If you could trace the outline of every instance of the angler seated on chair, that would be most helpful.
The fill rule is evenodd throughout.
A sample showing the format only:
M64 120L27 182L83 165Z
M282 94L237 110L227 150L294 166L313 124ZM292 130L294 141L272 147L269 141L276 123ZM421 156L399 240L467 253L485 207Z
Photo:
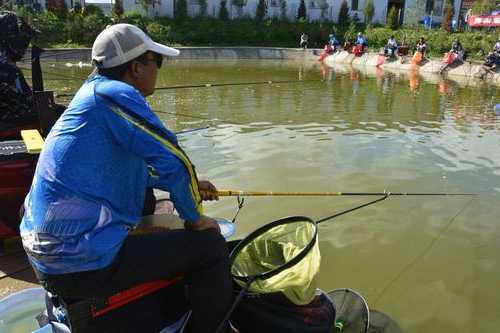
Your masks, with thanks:
M416 52L420 52L422 54L422 58L426 57L425 56L426 51L427 47L426 42L424 37L421 37L416 45Z
M24 21L24 19L9 11L0 11L0 25L2 28L0 31L0 139L20 139L20 130L27 129L39 128L40 126L38 110L36 110L32 90L27 83L22 72L16 63L22 59L36 31ZM53 104L52 103L47 106L51 116L59 117L65 109L65 105Z
M332 53L337 52L339 50L340 44L338 40L336 38L334 34L330 34L329 37L329 44L332 49Z
M352 53L354 45L355 44L351 41L353 40L346 39L343 45L343 50L349 52L347 53Z
M355 45L353 48L353 53L357 56L361 56L366 50L368 46L367 40L366 39L362 34L361 32L358 32L356 40Z
M21 70L17 67L16 62L22 59L34 34L34 30L20 17L13 12L5 11L0 11L0 56L0 139L18 138L21 129L26 129L33 128L37 122L37 115L33 107L32 93L31 89L27 83Z
M402 43L401 41L401 45L399 45L397 51L397 55L401 57L405 57L408 55L409 51L409 47L407 43L406 44L406 39L403 39Z
M464 61L465 59L465 52L463 47L460 42L458 38L457 38L453 40L452 47L451 46L450 52L453 52L456 56L456 60L460 61Z
M217 199L216 187L208 181L198 181L195 169L189 158L179 145L177 138L152 111L145 97L153 94L158 73L165 56L177 56L178 50L154 42L138 27L128 24L117 24L108 27L97 36L92 49L92 58L98 73L86 81L52 129L40 155L32 186L25 200L25 210L20 230L24 248L39 281L46 290L64 300L84 300L102 299L144 283L174 279L182 274L188 282L188 297L192 313L185 332L214 332L230 307L232 296L232 286L227 245L215 220L203 214L202 201ZM173 203L184 223L184 229L142 234L131 234L141 220L144 206L144 194L149 186L169 192ZM221 332L226 332L229 328L225 325Z
M394 35L391 35L387 43L384 48L384 55L387 57L385 58L390 57L392 58L396 56L396 52L398 48L398 45L395 39Z
M500 66L500 37L495 44L493 51L488 54L483 65L487 67L492 70L494 70Z

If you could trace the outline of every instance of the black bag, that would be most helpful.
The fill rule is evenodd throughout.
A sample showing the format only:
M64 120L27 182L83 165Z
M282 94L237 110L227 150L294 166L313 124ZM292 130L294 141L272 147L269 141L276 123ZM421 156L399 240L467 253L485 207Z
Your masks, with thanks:
M234 311L230 319L232 325L242 333L331 333L334 329L336 313L333 303L324 292L318 289L318 293L310 304L301 306L294 304L287 299L285 295L281 293L261 294L249 294L245 295Z

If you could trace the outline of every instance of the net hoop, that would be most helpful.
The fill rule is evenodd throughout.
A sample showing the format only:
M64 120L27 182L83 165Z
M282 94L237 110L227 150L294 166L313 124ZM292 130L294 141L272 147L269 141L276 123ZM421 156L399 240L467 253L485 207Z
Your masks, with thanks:
M267 224L257 229L248 235L242 240L238 244L232 251L230 255L230 267L232 267L236 258L239 253L246 245L250 244L253 240L267 231L277 226L289 223L300 222L306 222L312 224L314 227L314 233L310 242L301 250L299 254L286 263L276 268L266 272L250 276L241 276L232 274L233 278L248 284L258 279L266 279L278 274L300 262L309 252L315 245L317 241L318 230L316 222L309 217L301 216L289 216L277 220Z
M367 302L365 298L361 294L354 290L349 288L338 288L340 289L335 289L328 292L327 291L327 295L335 306L337 311L337 318L342 313L338 307L338 304L335 304L335 299L334 295L339 294L346 294L351 293L355 295L358 300L360 300L363 305L364 311L365 316L364 317L365 324L362 333L367 333L370 326L370 310ZM338 322L336 318L336 327ZM344 326L344 323L341 323L341 326ZM341 331L343 329L339 327Z

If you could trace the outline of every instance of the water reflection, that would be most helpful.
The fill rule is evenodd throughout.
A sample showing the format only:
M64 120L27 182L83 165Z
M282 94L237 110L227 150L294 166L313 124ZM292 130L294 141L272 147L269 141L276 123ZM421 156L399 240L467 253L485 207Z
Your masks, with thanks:
M358 191L471 192L481 194L468 206L465 199L425 197L393 198L320 226L322 261L320 287L327 290L342 287L358 289L368 298L368 302L395 318L405 332L493 332L500 322L496 310L500 304L500 296L491 291L496 290L500 273L499 247L500 229L497 220L500 213L500 148L499 117L492 109L500 95L497 87L443 80L435 76L420 76L417 72L391 73L374 68L356 69L341 65L327 68L317 63L260 61L233 61L173 62L161 72L158 85L165 86L211 83L289 80L305 80L296 83L158 91L150 101L154 109L170 113L159 115L168 127L175 130L209 125L209 130L191 133L180 138L201 176L212 179L220 189L291 191ZM238 220L238 236L244 235L260 225L286 215L303 215L319 218L362 203L364 198L341 197L337 198L254 198L247 200ZM207 212L214 216L232 217L235 210L235 200L224 199L207 205ZM55 89L69 87L66 81L57 85L51 81L46 84ZM86 74L79 69L71 68L63 71L74 74Z

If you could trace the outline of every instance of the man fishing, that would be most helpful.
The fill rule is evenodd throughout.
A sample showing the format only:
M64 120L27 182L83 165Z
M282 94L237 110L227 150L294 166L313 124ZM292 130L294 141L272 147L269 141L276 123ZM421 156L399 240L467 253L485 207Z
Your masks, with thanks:
M416 49L414 54L412 58L412 64L413 64L417 65L421 63L425 57L426 49L427 49L427 45L424 37L420 37L420 38L416 45Z
M172 278L182 275L189 281L189 297L192 313L186 332L214 332L230 306L232 290L227 248L216 221L202 213L202 200L217 199L215 186L208 181L198 181L196 172L188 157L179 145L176 136L167 129L151 109L145 97L153 94L159 69L165 56L178 56L178 50L153 42L140 28L127 24L117 24L107 28L96 38L92 50L92 58L98 72L85 82L49 134L39 159L32 187L25 201L25 213L20 227L23 244L40 283L49 291L64 299L74 300L105 297L146 282ZM181 218L185 220L185 229L164 231L147 234L130 234L141 219L146 188L150 186L168 191Z
M367 40L366 39L362 34L361 32L358 32L354 48L353 49L353 53L357 56L361 56L366 50L368 46Z
M37 115L33 108L32 96L32 92L23 75L20 69L16 66L16 62L21 60L25 53L34 35L34 30L26 23L24 19L9 11L0 11L0 117L0 139L4 139L18 137L21 129L32 128L37 119Z
M440 69L439 72L440 74L451 65L458 61L459 62L463 62L465 59L465 52L458 38L455 38L452 44L450 51L446 53L443 59L443 64Z
M451 52L455 53L456 57L457 60L461 61L465 60L465 52L463 47L458 38L455 38L452 44L450 51Z
M427 50L427 45L424 37L420 37L420 38L416 45L416 51L421 53L423 58L424 56L425 58L426 48Z
M485 69L492 71L496 70L499 67L500 63L500 37L496 42L494 46L492 51L488 54L483 65Z
M308 35L304 32L303 32L300 37L300 41L299 46L300 48L307 49L308 45Z
M329 44L331 47L333 51L333 52L337 52L340 46L340 42L337 39L334 34L330 34L329 37Z
M394 57L396 56L396 52L398 48L398 45L394 36L395 35L391 35L387 43L384 48L384 54L386 57Z

